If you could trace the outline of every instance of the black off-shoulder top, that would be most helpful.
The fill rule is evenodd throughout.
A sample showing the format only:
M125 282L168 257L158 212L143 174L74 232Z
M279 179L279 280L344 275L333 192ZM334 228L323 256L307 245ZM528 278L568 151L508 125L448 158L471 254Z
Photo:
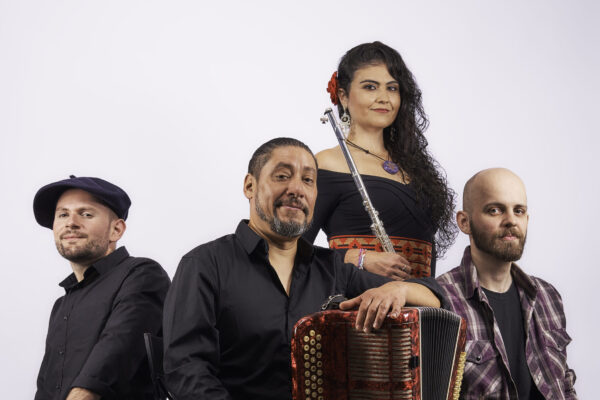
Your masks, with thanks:
M372 236L371 221L362 203L362 199L350 174L319 169L317 179L318 193L312 227L304 236L309 242L314 242L319 230L322 229L333 247L331 240L335 238L350 236ZM417 202L416 194L412 184L403 184L394 180L372 175L361 175L367 191L388 235L392 238L414 239L417 244L421 242L428 243L431 254L431 276L435 276L435 251L432 246L435 230L431 221L430 213L426 211L427 201Z

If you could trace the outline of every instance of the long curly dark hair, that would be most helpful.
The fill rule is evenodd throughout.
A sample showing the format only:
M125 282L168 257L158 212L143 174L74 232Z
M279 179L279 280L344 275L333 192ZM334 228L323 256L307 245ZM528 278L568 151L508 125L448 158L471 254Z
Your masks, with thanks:
M360 68L371 65L384 64L393 78L399 82L401 105L393 124L383 130L384 145L393 161L398 164L410 180L415 189L420 206L430 213L435 231L435 247L437 256L442 256L453 243L458 232L454 221L455 192L448 187L445 172L427 150L428 143L423 133L427 129L429 122L422 105L422 94L412 74L397 51L381 42L378 41L359 45L349 50L342 58L338 67L338 87L348 93L355 72ZM338 110L341 116L343 112L342 104L338 104Z

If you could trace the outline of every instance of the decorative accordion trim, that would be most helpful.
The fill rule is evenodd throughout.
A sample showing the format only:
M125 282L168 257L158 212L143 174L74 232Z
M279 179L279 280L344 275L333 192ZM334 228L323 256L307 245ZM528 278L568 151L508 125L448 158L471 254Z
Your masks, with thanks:
M462 351L459 358L457 370L455 380L455 384L453 392L453 400L459 400L461 387L463 378L466 359L466 352Z
M397 253L401 254L408 260L412 267L411 276L416 278L427 277L431 276L432 244L426 241L416 239L393 236L389 236L390 239ZM363 248L367 250L378 251L384 251L380 242L374 235L339 235L328 238L329 247L333 249L342 249L346 250Z

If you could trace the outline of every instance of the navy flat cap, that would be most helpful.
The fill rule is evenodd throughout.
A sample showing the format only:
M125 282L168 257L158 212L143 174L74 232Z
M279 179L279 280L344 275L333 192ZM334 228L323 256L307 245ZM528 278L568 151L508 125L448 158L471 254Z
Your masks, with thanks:
M33 207L36 221L42 226L52 229L57 201L64 191L71 189L80 189L90 193L113 211L120 218L126 220L131 201L126 192L117 186L100 178L90 177L76 177L72 174L70 178L49 184L39 189L34 198Z

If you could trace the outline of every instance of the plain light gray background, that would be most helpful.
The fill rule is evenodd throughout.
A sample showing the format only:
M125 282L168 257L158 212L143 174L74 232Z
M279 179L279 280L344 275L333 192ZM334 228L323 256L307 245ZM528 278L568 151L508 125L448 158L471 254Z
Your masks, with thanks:
M316 151L336 145L332 129L319 123L320 114L330 105L325 86L344 51L357 44L378 39L399 50L419 82L431 123L427 133L431 151L447 172L450 185L460 193L465 180L483 167L502 166L513 169L527 184L531 217L522 268L555 284L563 296L573 343L569 347L569 363L577 371L580 398L594 399L594 373L598 366L596 302L598 271L598 122L600 7L593 1L535 1L521 2L441 1L409 2L307 1L295 3L279 1L82 1L0 0L0 205L4 218L0 232L3 288L0 300L1 386L2 398L32 399L51 307L62 291L57 285L69 272L69 266L55 251L51 232L35 224L31 206L34 194L41 185L72 175L103 177L125 188L134 200L123 243L133 255L153 257L173 276L180 257L196 245L233 231L238 221L249 213L241 189L249 156L258 145L275 136L292 136L303 140ZM463 234L438 266L439 274L458 264L467 239Z

